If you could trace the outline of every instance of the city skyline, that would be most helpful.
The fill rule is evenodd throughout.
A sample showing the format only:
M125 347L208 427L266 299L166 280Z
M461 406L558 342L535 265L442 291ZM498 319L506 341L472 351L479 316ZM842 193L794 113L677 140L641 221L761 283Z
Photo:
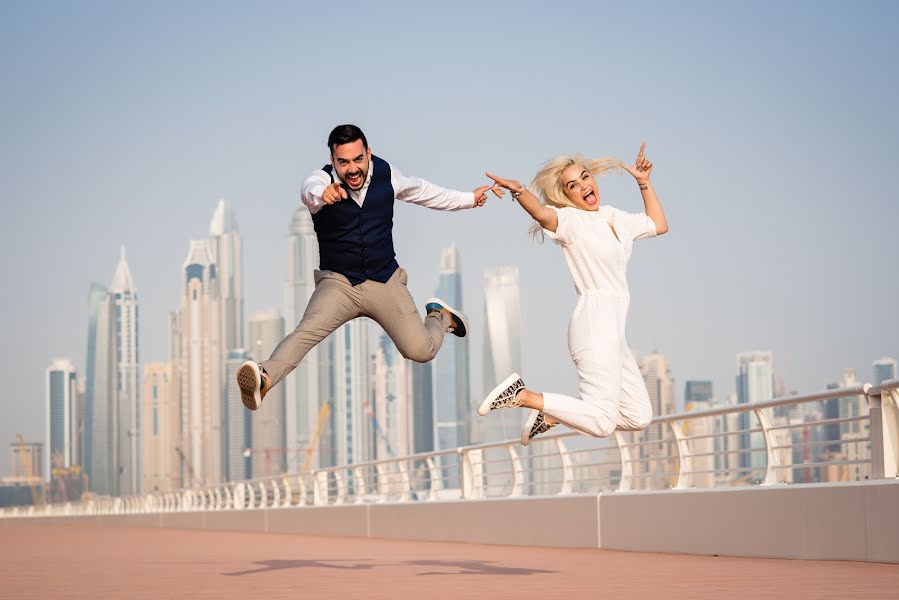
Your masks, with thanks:
M187 482L216 482L215 475L200 475L194 480L192 464L215 464L220 452L223 463L222 481L264 476L287 471L289 455L293 454L286 441L287 427L284 386L272 391L267 403L253 418L239 403L227 401L237 393L226 376L222 390L226 409L218 428L227 436L219 453L211 441L208 449L194 451L188 459L182 454L179 462L171 449L179 449L171 442L179 422L174 421L179 384L169 363L151 363L144 366L143 395L147 400L138 407L138 416L126 418L119 416L119 448L125 440L145 440L132 460L137 463L147 460L152 471L138 474L139 483L122 486L120 494L130 489L165 489L184 476ZM412 391L412 368L397 372L398 365L405 366L408 361L401 361L385 334L377 335L375 322L361 319L351 336L344 332L333 340L335 357L344 354L343 360L334 360L324 368L332 370L331 379L339 382L337 370L349 368L347 384L354 378L353 390L331 391L342 396L338 405L343 413L333 416L326 438L338 443L328 452L330 461L358 462L393 453L393 448L408 450L414 436L412 414L399 418L414 405L406 395ZM235 324L232 330L243 331L243 322L223 318L220 330L215 324L224 298L218 287L218 279L223 270L211 256L221 252L220 223L224 216L237 232L235 218L220 199L215 209L209 240L191 240L189 256L182 267L186 277L185 299L199 308L185 310L173 317L172 336L178 341L169 347L173 366L183 356L189 356L198 342L180 338L182 324L198 319L207 330L202 336L210 358L201 360L200 380L217 370L208 364L215 354L215 343L225 335L228 321ZM77 448L81 424L74 423L88 386L80 393L73 363L69 358L58 358L48 369L46 434L44 442L48 447L43 470L48 478L52 466L51 459L64 445L66 458L53 458L64 468L79 464L81 450ZM122 353L119 347L136 344L138 328L135 287L123 249L109 290L97 285L92 285L92 295L106 300L115 317L113 347L121 362L116 366L110 365L119 406L132 395L123 383L136 365L137 349ZM485 371L512 368L502 363L516 360L508 331L516 329L518 270L513 267L501 267L484 272L485 294L494 298L486 304L494 309L494 329L504 341L493 349L489 335L485 335L486 353L498 366L488 365ZM737 354L738 370L735 391L737 402L753 402L785 392L774 387L773 354L768 351L751 351ZM237 348L221 359L220 371L231 376L242 358L249 356L259 359L268 355L285 333L284 320L276 308L256 313L248 322L250 355ZM654 352L639 357L640 368L649 388L655 415L669 414L674 411L674 380L664 354ZM437 292L461 308L461 274L457 248L452 244L440 252L441 274ZM462 406L446 405L460 420L455 423L442 423L439 416L439 405L435 404L434 449L465 445ZM288 236L288 262L302 258L296 255L296 233L303 231L307 247L315 240L304 226L297 227L306 220L295 215ZM700 402L716 402L710 381L687 381L684 400L697 396ZM293 305L291 296L296 290L295 272L289 267L285 284L285 307L302 312L301 297ZM872 373L886 377L895 374L896 359L885 356L872 361ZM67 400L61 402L59 390L51 390L51 372L63 371L71 389ZM463 364L463 369L443 369L442 378L454 387L471 385L469 379L461 380L468 370ZM857 410L835 400L823 407L827 418L838 418L840 414ZM199 378L190 372L197 367L189 361L181 366L184 388L189 398L191 385ZM139 436L122 435L134 419L144 422ZM740 441L740 448L760 448L761 439L745 440ZM89 311L88 339L95 333L96 317ZM454 430L452 444L442 438L441 428ZM350 405L364 389L369 389L360 406ZM435 402L441 396L439 375L434 382ZM366 344L371 363L360 368ZM242 285L232 286L231 296L242 297ZM648 439L664 439L660 432L648 432L643 435ZM827 439L840 439L840 429L827 434ZM180 462L187 462L187 473L177 473ZM393 425L404 423L407 431L394 431ZM160 379L171 388L159 393ZM195 429L187 420L183 434ZM182 419L191 413L191 406L185 406ZM853 369L844 369L843 382L847 381L847 373L854 373ZM238 234L231 243L239 247L240 239ZM201 419L212 425L210 413ZM361 379L352 376L353 371L361 371ZM455 350L453 364L461 357ZM64 432L51 437L50 431ZM501 438L492 434L487 441ZM431 372L440 373L439 364ZM96 372L87 382L96 380ZM134 356L129 362L120 359Z
M320 32L294 35L307 14L299 7L282 7L276 16L189 7L174 21L165 6L2 6L0 76L7 94L0 151L0 198L11 225L0 245L3 281L20 282L30 293L6 294L0 312L12 316L1 358L26 389L1 403L0 440L40 437L44 424L41 374L53 356L71 356L79 373L88 373L84 323L91 281L107 282L120 244L127 244L129 265L140 286L140 355L147 363L167 360L168 313L184 290L177 274L188 239L202 237L217 199L225 197L241 220L246 313L280 305L284 286L284 228L298 205L299 182L328 158L323 141L335 123L356 122L366 131L374 151L407 173L464 191L484 182L485 168L526 182L547 157L571 151L631 159L643 138L655 167L653 178L672 228L670 234L637 248L631 266L630 346L637 352L664 351L678 380L711 380L723 400L733 385L733 355L747 348L769 348L787 390L815 391L850 366L867 382L877 356L898 356L899 320L893 317L897 282L893 228L899 207L870 173L879 173L897 157L896 119L888 118L899 97L888 59L895 54L895 5L873 2L865 12L834 4L779 7L780 20L754 6L714 6L698 12L658 4L654 10L624 6L612 14L587 4L571 30L547 26L559 17L550 8L533 6L517 15L516 30L541 42L523 47L500 37L459 48L455 31L468 26L463 9L427 7L409 15L398 41L384 46L379 32L397 27L382 13L363 6L361 16L369 25L359 42L379 45L383 59L427 90L440 89L444 94L413 97L385 86L377 70L360 72L358 85L373 92L367 103L308 94L308 82L333 76L330 63L351 58L346 48L332 48ZM455 241L465 268L463 299L475 337L485 329L480 273L497 263L519 265L524 376L537 389L575 390L564 334L574 295L559 249L527 239L528 218L507 198L477 210L446 214L409 206L396 207L396 248L416 302L432 295L438 252ZM510 102L496 72L573 74L585 57L619 57L589 71L576 95L540 76ZM626 176L601 179L602 200L626 210L639 210L639 194ZM866 242L834 244L824 232L842 231L849 212ZM867 294L826 293L836 274L873 290ZM471 382L483 381L480 339L471 344ZM501 18L501 8L477 7L485 19ZM643 53L631 54L636 30L645 42ZM495 88L497 93L473 95L470 90ZM854 159L866 168L843 168ZM418 43L428 51L408 53Z

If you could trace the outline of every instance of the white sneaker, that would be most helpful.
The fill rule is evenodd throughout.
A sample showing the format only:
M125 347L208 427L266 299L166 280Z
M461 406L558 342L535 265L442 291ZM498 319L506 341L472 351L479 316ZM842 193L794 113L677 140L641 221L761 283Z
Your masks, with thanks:
M453 308L440 298L432 297L426 301L426 313L437 312L445 312L451 316L451 323L447 331L459 337L464 337L467 335L468 325L466 317L459 311Z
M260 405L265 395L272 387L268 375L264 374L259 364L253 361L245 361L240 367L236 374L237 382L241 392L242 403L250 410L257 410Z
M542 412L533 408L522 430L520 441L521 445L528 446L530 439L538 435L546 432L557 425L546 422L545 418Z
M517 397L517 393L525 388L524 382L518 373L513 373L491 391L481 404L477 411L480 416L485 416L492 410L502 408L513 408L521 406L521 402Z

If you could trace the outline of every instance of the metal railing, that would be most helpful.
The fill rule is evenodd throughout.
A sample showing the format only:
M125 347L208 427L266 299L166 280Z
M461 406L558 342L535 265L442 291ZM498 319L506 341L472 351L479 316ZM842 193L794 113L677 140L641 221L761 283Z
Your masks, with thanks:
M869 384L817 393L655 417L647 429L637 432L616 431L610 439L594 439L571 431L534 438L526 449L513 440L315 470L297 475L284 475L166 493L153 493L138 497L95 497L85 502L3 509L0 516L92 515L233 510L472 499L678 488L703 488L896 478L899 474L899 379L876 385Z

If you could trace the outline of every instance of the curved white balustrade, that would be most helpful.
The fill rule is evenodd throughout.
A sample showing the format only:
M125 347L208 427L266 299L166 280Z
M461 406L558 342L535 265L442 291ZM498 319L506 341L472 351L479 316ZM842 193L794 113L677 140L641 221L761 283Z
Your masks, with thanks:
M644 433L616 431L610 440L595 440L569 431L539 437L526 449L513 440L318 470L309 473L132 497L91 496L81 502L0 509L0 517L127 514L292 507L435 500L445 498L465 499L648 489L705 487L802 482L804 472L829 469L844 478L867 479L899 477L899 381L895 380L876 386L870 385L657 417ZM804 418L798 418L806 404L853 400L862 412L834 417L813 406ZM852 432L835 439L815 439L811 428ZM796 461L795 456L810 456L810 460ZM719 432L721 422L728 426Z

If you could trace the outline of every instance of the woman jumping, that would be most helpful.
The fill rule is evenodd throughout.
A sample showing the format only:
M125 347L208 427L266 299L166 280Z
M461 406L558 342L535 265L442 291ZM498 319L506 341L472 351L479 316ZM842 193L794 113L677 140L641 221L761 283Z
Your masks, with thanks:
M486 174L511 195L536 222L532 232L542 231L561 246L578 295L578 301L570 321L568 332L569 349L579 376L580 399L556 393L542 393L527 389L518 373L512 374L489 394L477 411L482 416L494 409L520 407L532 409L521 434L521 444L561 423L590 436L608 437L616 430L638 430L646 428L652 419L652 409L644 381L625 340L625 325L629 302L626 271L634 240L664 234L668 226L663 210L650 182L652 164L644 157L645 141L632 167L611 158L589 160L579 156L563 155L547 162L535 176L532 185L543 199L543 203L518 181ZM631 214L601 203L595 176L621 167L636 179L644 201L645 213ZM499 197L505 192L493 188Z

